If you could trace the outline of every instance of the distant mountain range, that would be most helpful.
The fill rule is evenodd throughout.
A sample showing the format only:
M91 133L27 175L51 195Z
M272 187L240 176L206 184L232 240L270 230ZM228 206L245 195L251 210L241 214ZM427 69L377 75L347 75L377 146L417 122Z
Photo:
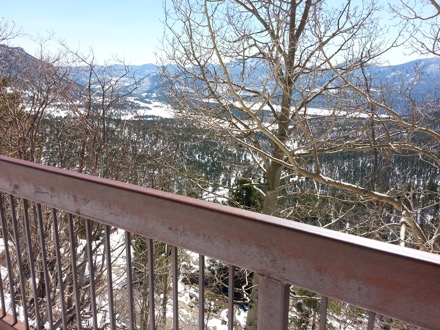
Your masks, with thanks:
M437 85L440 81L440 58L430 58L428 59L421 59L398 65L390 66L368 66L365 71L367 75L372 77L374 85L388 84L392 88L396 89L402 82L416 81L411 91L413 97L418 101L422 101L427 97L433 97L440 98L440 92ZM128 65L131 74L122 79L121 83L126 85L127 89L131 87L134 79L139 83L139 88L135 91L130 99L135 104L139 107L143 104L148 105L154 100L163 100L164 96L164 90L160 78L160 67L153 64L146 64L142 65ZM40 62L39 60L25 52L22 48L16 47L10 47L0 44L0 76L10 76L18 78L24 77L28 70L37 67L36 62ZM72 69L76 73L74 79L77 84L82 85L86 85L88 78L88 74L84 67L76 67ZM257 68L254 74L253 84L258 84L259 79L263 80L269 74L265 70L264 66L253 66ZM127 67L120 65L114 65L110 68L114 76L122 75ZM97 72L101 72L107 74L109 68L95 64L94 68ZM229 65L232 70L239 67L239 64L232 62ZM398 92L393 96L400 102ZM360 76L360 71L356 74Z

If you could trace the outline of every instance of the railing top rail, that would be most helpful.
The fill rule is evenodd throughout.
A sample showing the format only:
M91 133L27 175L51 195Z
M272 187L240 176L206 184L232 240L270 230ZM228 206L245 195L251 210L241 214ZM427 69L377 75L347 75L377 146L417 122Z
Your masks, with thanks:
M407 258L412 258L440 265L440 255L435 254L378 241L327 229L280 218L259 213L249 211L201 200L126 183L53 167L0 155L0 170L3 163L8 163L43 172L50 173L64 177L114 188L140 194L148 197L167 200L172 203L192 206L210 211L214 213L222 213L233 217L245 219L258 222L263 222L271 225L283 227L304 232L309 234L360 246L386 253L398 255ZM10 181L13 185L9 189L5 189L4 182L0 182L0 190L44 204L55 208L62 209L59 205L51 205L47 200L47 195L39 200L38 195L45 195L47 192L39 191L32 191L30 195L23 190L18 189L18 180L14 179ZM66 208L65 211L78 215L83 215L85 214L77 213L70 208ZM98 222L106 223L105 219L93 219ZM115 226L125 230L123 223ZM0 180L7 176L0 172ZM14 172L18 174L22 171L18 169ZM20 190L24 195L19 194ZM70 190L67 186L65 190Z
M358 306L428 328L440 327L439 313L440 309L440 256L299 223L132 185L0 156L0 191L12 194L62 210L206 255L251 270L284 283L296 284L318 293L348 302Z

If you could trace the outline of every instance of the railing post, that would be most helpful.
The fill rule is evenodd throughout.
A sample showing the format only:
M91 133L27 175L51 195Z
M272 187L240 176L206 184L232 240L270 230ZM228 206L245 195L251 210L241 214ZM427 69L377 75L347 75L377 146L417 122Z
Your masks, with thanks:
M289 285L284 284L265 276L259 275L258 302L258 329L287 330L288 326L289 293Z

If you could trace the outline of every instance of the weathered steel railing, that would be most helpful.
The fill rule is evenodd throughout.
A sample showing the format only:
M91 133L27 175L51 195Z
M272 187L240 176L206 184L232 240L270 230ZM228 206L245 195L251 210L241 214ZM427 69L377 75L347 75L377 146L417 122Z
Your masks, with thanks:
M142 327L136 320L134 301L133 246L133 235L141 235L147 254L149 328L156 329L154 265L154 242L158 241L173 245L164 255L170 255L172 286L172 329L179 329L178 278L178 248L199 253L199 306L204 306L204 255L256 272L259 276L258 329L288 329L289 285L296 285L322 295L319 328L325 329L328 297L349 303L369 311L368 328L373 330L376 314L384 315L429 329L440 329L440 256L276 218L140 187L4 157L0 157L0 209L3 243L0 264L0 329L61 328L66 329L73 322L73 328L122 328L133 329ZM228 329L233 329L234 306L233 293L229 289L228 312ZM199 330L206 327L205 308L199 308ZM124 308L128 318L123 324L115 319ZM229 287L233 287L233 266L229 266ZM70 255L70 262L61 261L64 255ZM107 320L104 325L98 320L98 316ZM61 244L63 239L68 241L69 245ZM123 289L126 293L118 298Z

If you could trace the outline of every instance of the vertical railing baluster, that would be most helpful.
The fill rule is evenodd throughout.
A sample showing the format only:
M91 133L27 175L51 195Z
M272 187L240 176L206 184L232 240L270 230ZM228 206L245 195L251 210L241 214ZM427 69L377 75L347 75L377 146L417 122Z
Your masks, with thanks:
M36 204L36 216L38 227L42 259L42 267L45 284L45 289L47 312L49 327L53 327L53 320L51 290L51 280L49 276L48 269L47 252L45 244L45 236L43 222L42 209L41 204Z
M65 299L65 287L63 279L64 272L63 271L61 259L61 251L59 235L59 228L56 208L51 210L53 225L53 235L55 246L56 266L57 270L57 274L59 286L59 295L61 307L61 314L63 329L67 329L67 313Z
M78 282L78 278L77 255L77 243L76 234L74 230L73 216L69 212L68 216L69 238L70 243L71 247L71 254L72 276L72 281L74 293L75 303L75 307L77 326L78 330L82 330L81 305L81 300L79 287Z
M134 330L135 328L134 302L133 292L134 294L133 285L132 263L131 248L131 235L129 232L125 232L126 259L127 277L128 304L129 312L128 310L129 316L129 330Z
M234 305L235 285L235 269L233 265L229 265L228 280L228 330L233 330L234 316Z
M153 240L151 239L147 239L148 249L148 263L149 285L149 309L150 329L152 330L156 330L155 311L155 305L154 294L155 290L154 281L154 249Z
M173 285L173 330L178 330L179 328L178 309L179 311L178 304L178 281L179 277L178 256L178 248L174 246L172 248L172 263Z
M275 329L286 330L288 326L289 295L289 286L267 277L259 275L258 286L258 322L257 329Z
M198 283L199 289L199 330L204 330L205 328L205 287L204 283L205 273L205 258L203 255L199 255L199 285Z
M39 305L39 299L37 291L36 274L35 269L34 256L33 251L34 251L32 242L29 213L29 205L27 199L22 199L22 205L25 235L28 252L30 273L30 279L33 293L34 305L33 305L35 313L35 320L37 329L41 329L41 325ZM28 307L31 308L31 306Z
M319 329L322 330L326 330L327 319L328 305L328 297L322 296L321 299L320 310L320 314Z
M27 302L25 286L25 274L21 271L24 267L22 258L20 242L21 241L18 226L18 221L15 208L15 203L13 195L9 195L10 199L11 212L12 218L13 230L15 243L17 262L18 271L20 287L21 298L23 307L23 317L25 326L29 329L28 311L27 306ZM14 299L12 292L11 294L11 299Z
M92 224L91 220L87 219L85 225L86 223L86 248L89 273L89 285L91 309L93 326L94 330L98 328L97 315L96 292L95 283L95 268L93 256L92 239Z
M367 330L374 330L374 326L376 317L376 313L372 312L373 311L368 311L368 321Z
M13 321L15 324L17 321L17 317L16 312L15 301L12 294L14 285L13 284L11 263L9 251L8 235L7 224L4 207L3 200L3 196L4 195L0 194L0 213L1 229L4 246L4 250L5 254L8 280L9 280L9 285L10 291ZM2 296L3 312L2 319L6 315L7 311L7 307L4 298L4 283L2 283Z
M0 296L1 312L0 319L4 318L6 315L6 307L4 295L4 286L2 277L0 271Z
M110 240L110 226L105 225L105 250L107 270L107 275L108 297L108 302L110 322L110 329L116 329L115 318L114 300L113 293L112 267L111 249Z

